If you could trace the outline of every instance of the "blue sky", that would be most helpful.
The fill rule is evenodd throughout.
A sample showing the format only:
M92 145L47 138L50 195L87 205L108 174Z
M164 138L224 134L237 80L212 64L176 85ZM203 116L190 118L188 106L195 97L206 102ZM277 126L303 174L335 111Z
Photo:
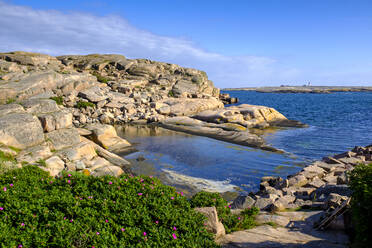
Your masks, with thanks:
M218 87L236 87L290 84L297 85L309 81L316 85L372 85L372 1L354 0L332 0L292 1L288 0L204 1L129 0L121 1L32 1L0 1L0 45L0 51L19 50L37 51L55 55L73 53L120 53L130 58L147 58L169 62L205 70Z

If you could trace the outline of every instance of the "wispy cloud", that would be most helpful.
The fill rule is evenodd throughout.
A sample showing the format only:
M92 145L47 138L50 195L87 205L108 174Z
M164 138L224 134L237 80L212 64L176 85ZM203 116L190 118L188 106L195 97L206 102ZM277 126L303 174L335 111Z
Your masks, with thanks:
M272 58L253 56L228 56L217 53L209 52L197 46L191 41L180 38L163 36L154 34L149 31L136 28L122 17L113 15L105 16L97 16L86 13L70 12L66 13L52 10L38 10L23 6L19 6L6 3L0 0L0 51L8 51L21 50L45 53L53 55L72 54L107 53L113 53L122 54L129 58L145 58L174 63L189 67L205 70L218 87L238 87L262 84L277 84L299 78L302 72L298 69L286 66Z

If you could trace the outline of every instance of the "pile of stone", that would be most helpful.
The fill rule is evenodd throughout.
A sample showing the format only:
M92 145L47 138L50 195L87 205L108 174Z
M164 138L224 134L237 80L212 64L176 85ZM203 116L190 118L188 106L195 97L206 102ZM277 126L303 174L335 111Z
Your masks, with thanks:
M84 171L86 173L98 176L107 174L117 176L125 172L130 173L130 167L128 162L110 151L118 151L129 148L130 144L125 140L117 136L115 130L112 126L97 124L88 126L84 129L75 128L72 123L73 116L65 107L57 105L55 101L48 99L27 99L18 104L10 104L0 105L0 151L15 158L16 162L10 161L3 163L1 167L15 168L34 164L45 170L49 171L52 176L58 176L62 170L75 171Z
M317 161L302 169L303 170L285 179L278 177L262 177L260 185L260 190L254 194L252 193L247 196L239 196L232 204L232 208L247 208L255 206L262 210L273 211L283 211L283 210L304 208L313 209L322 209L331 211L342 205L352 195L348 185L348 172L354 169L356 165L361 163L368 164L372 163L372 145L365 147L356 147L350 151L330 157L326 157L321 161Z

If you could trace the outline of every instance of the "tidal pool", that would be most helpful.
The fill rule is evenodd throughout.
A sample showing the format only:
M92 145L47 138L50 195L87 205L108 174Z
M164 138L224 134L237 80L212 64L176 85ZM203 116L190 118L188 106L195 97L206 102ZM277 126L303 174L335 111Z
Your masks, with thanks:
M122 156L132 163L134 173L157 176L166 184L174 186L179 189L192 193L202 190L220 192L248 192L258 190L259 183L262 176L272 175L285 177L289 174L297 172L307 162L290 154L280 154L247 147L224 142L205 137L195 136L168 130L155 126L128 126L117 126L118 134L132 143L137 150L136 152Z

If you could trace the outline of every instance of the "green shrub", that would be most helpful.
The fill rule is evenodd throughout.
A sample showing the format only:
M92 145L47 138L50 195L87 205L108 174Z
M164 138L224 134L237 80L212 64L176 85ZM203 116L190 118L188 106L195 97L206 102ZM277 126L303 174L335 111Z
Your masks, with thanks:
M14 98L10 98L6 100L6 104L10 104L15 102L16 100Z
M83 108L91 107L93 108L95 107L94 103L81 101L78 101L75 107L80 108L78 109Z
M46 167L46 161L44 159L40 159L35 163L38 164L39 166Z
M256 226L255 217L258 213L260 211L256 208L246 209L239 214L240 215L235 215L231 213L231 209L226 200L223 199L219 193L213 193L201 191L193 196L190 201L192 207L210 207L215 206L218 213L219 218L223 224L225 228L226 233L229 233L235 231L249 229Z
M34 166L29 165L21 169L12 170L0 176L0 244L4 247L57 247L217 247L211 234L207 233L203 225L204 217L192 209L188 200L171 187L161 184L159 180L151 177L134 177L130 175L125 175L118 178L109 176L101 177L86 176L79 173L63 174L62 178L52 178L44 171Z
M50 97L50 99L55 101L57 104L58 105L63 105L63 97L61 96L57 96L55 97Z
M5 153L2 151L0 151L0 166L3 162L7 162L9 161L15 163L16 161L13 155L6 153Z
M370 234L372 227L372 164L368 165L357 165L353 171L349 174L350 178L350 186L353 192L351 204L352 209L353 221L355 228L356 233L355 242L355 247L372 247L372 238Z
M97 81L102 83L106 83L112 80L109 78L107 78L101 75L97 72L93 72L92 75L94 75L97 79Z
M171 89L168 93L168 97L174 97L174 93Z

